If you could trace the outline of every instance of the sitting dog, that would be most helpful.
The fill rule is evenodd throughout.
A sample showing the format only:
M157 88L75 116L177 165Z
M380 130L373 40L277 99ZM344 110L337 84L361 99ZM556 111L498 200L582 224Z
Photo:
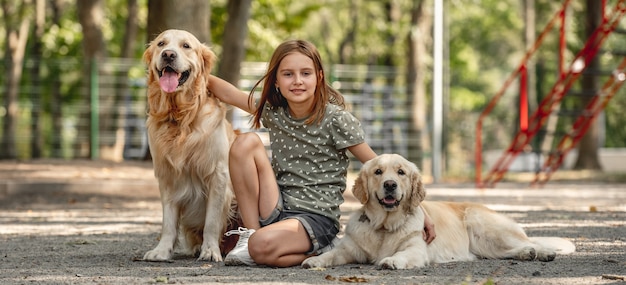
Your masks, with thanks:
M228 164L228 154L230 146L235 138L235 134L229 122L225 119L226 107L207 91L208 79L215 57L214 53L189 32L178 30L165 30L150 43L143 56L148 68L148 109L147 130L155 174L158 181L163 210L163 222L160 240L157 246L144 255L144 260L161 261L171 259L175 245L179 245L183 253L192 254L199 254L198 260L221 261L220 241L234 215L234 195L230 179Z
M553 261L557 253L564 254L574 252L575 248L571 242L561 238L551 237L537 237L529 238L521 227L511 219L480 204L423 201L426 195L418 168L400 155L383 154L365 163L356 180L353 189L354 196L362 203L362 207L351 216L345 229L345 235L331 251L306 259L302 264L303 268L325 267L353 263L375 264L384 269L407 269L423 267L432 263L441 263L453 261L470 261L479 258ZM430 244L426 244L423 238L424 220L426 213L435 225L436 239Z

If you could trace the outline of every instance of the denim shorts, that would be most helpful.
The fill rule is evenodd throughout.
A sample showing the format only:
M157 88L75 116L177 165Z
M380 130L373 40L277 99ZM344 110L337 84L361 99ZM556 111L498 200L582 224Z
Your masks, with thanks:
M316 255L329 250L333 246L332 243L339 231L335 222L330 218L317 214L302 211L290 210L284 209L282 196L279 192L279 199L276 207L267 219L259 219L261 226L266 226L276 222L288 219L296 219L303 225L309 236L311 243L310 250L305 254L309 255L311 254Z

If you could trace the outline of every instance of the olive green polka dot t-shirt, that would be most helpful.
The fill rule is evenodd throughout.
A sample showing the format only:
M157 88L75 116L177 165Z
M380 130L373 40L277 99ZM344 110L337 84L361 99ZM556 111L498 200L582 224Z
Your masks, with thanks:
M292 119L287 109L266 104L262 116L262 123L269 131L272 155L272 165L284 202L285 209L310 212L329 217L339 224L340 213L339 206L343 201L342 193L345 191L347 170L349 165L349 159L346 152L346 148L364 142L364 132L358 120L350 113L333 104L327 104L324 117L320 124L315 123L309 124L304 123L305 119Z

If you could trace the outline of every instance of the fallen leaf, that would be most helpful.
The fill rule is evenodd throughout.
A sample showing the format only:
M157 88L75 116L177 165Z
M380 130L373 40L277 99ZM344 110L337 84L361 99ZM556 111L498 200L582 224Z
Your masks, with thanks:
M612 275L608 275L604 274L606 275L602 275L602 279L615 280L626 280L626 276Z
M340 276L339 281L349 283L367 283L368 281L367 279L360 277L354 276L350 276L352 277L341 277Z

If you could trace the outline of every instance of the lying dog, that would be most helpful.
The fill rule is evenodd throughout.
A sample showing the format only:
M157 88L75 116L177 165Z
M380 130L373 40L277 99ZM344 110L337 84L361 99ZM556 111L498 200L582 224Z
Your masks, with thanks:
M344 236L333 250L307 259L302 264L303 268L326 267L351 263L371 263L385 269L406 269L423 267L432 263L441 263L453 261L469 261L480 258L552 261L558 253L566 254L575 251L574 245L567 240L553 237L529 238L521 227L512 220L479 204L473 203L431 202L424 201L425 193L418 168L412 163L397 154L385 154L377 157L364 164L353 188L354 195L363 205L348 221ZM432 243L427 245L423 239L425 210L435 225L436 237Z
M158 181L163 210L163 222L160 240L157 246L144 255L144 260L159 261L170 259L176 244L186 254L199 254L198 260L221 261L220 241L230 219L233 215L234 194L230 180L228 165L228 151L236 135L230 124L225 118L226 111L225 106L207 91L208 78L215 58L214 53L194 36L188 32L180 30L167 30L160 34L150 44L142 56L148 67L148 110L147 128L150 150L152 156L155 174Z

